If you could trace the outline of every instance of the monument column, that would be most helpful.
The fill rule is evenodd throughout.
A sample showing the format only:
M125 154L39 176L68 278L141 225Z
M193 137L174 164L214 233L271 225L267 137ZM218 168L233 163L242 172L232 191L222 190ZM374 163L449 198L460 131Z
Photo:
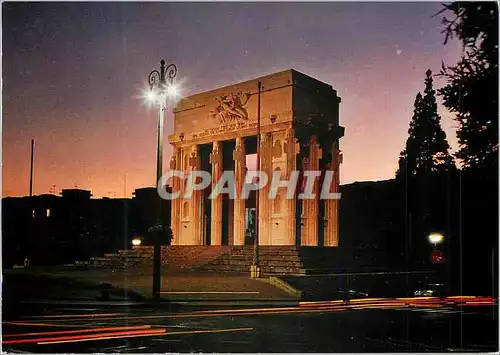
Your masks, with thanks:
M319 203L319 194L320 192L318 178L315 178L312 193L315 198L309 199L302 199L302 224L301 245L306 246L318 246L318 225ZM319 160L321 157L321 149L317 147L316 136L311 136L309 143L309 155L303 161L303 171L319 171ZM303 187L310 183L311 176L303 180Z
M286 131L284 149L286 156L286 173L285 178L289 181L292 173L296 168L296 164L297 144L293 129L291 128ZM286 227L286 245L295 245L296 231L296 193L294 199L286 199L285 206L285 219L284 219Z
M217 197L211 200L211 245L222 245L222 196L220 193ZM210 162L212 165L212 192L215 187L217 183L222 175L222 151L221 147L220 142L214 140L212 151L210 155Z
M202 207L202 191L198 190L193 191L190 203L191 207L192 215L192 228L191 230L192 234L186 244L193 245L202 245L202 218L203 214ZM201 165L198 145L193 145L191 151L189 159L189 166L191 167L191 171L199 171ZM198 177L196 183L202 178Z
M339 199L328 199L324 201L325 205L325 239L324 246L336 247L339 245L338 226L338 207ZM338 193L339 191L339 168L342 161L342 156L338 148L338 141L332 145L332 159L328 165L326 170L333 170L333 181L329 192Z
M245 206L246 200L240 198L245 181L246 164L245 145L243 138L239 137L236 137L236 144L235 149L233 152L233 159L235 162L235 188L236 190L234 204L234 234L233 245L244 245L245 241Z
M172 246L178 244L180 236L180 228L179 230L180 222L180 197L175 199L171 200L171 227L173 235ZM180 170L180 163L181 161L180 156L180 152L178 148L174 147L172 155L170 162L170 170ZM172 193L180 192L180 187L181 183L180 179L174 177L171 181L172 181Z
M259 190L259 234L259 245L272 245L271 236L271 204L268 196L269 196L270 185L273 173L272 168L272 137L270 133L262 133L260 141L260 170L266 174L269 180L267 184L263 188Z

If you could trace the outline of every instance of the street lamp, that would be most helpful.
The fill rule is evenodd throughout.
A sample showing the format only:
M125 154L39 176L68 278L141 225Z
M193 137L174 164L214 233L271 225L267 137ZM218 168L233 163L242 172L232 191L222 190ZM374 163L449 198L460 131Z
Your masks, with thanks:
M136 237L137 238L132 239L132 245L135 246L140 246L142 242L141 239Z
M160 66L160 70L154 70L149 74L148 79L150 90L147 96L148 101L156 104L159 108L157 135L157 169L156 178L157 190L159 186L162 173L163 151L163 140L164 118L167 98L177 96L177 91L173 83L173 81L177 73L177 68L174 64L170 64L165 68L165 61L161 59ZM164 230L161 221L160 213L161 201L158 197L158 203L156 225L149 227L149 232L153 234L154 240L153 273L153 286L152 290L154 299L159 299L161 286L161 242L160 238Z
M438 233L433 233L428 236L428 238L429 242L434 245L434 247L438 246L436 245L442 243L444 239L444 237L442 234Z

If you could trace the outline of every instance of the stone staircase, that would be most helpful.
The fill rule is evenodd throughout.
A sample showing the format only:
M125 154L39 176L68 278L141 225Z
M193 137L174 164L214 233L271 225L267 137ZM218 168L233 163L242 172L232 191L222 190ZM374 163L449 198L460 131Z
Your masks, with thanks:
M166 248L166 268L169 270L191 270L210 262L212 260L230 251L230 246L170 246Z
M230 247L226 246L208 247L210 246L161 246L161 254L162 264L166 270L176 271L189 270L198 267L199 265L207 263L221 254L228 252ZM115 253L107 253L100 257L90 257L90 265L94 267L105 268L122 269L143 267L152 265L153 261L154 250L152 246L140 246L130 250L119 250Z
M375 271L387 269L383 256L378 251L359 248L350 248L342 247L328 248L289 246L259 246L259 262L262 275L307 275ZM205 264L201 264L196 270L201 271L243 273L249 272L253 259L254 250L253 246L232 246L229 252L222 254Z
M297 274L301 273L302 266L297 247L293 246L259 246L259 262L261 269L261 274L266 275ZM232 246L228 252L220 255L211 261L196 268L197 271L220 272L243 273L248 273L253 262L254 246Z
M363 272L386 271L385 258L378 251L371 249L339 247L320 248L316 247L282 246L259 246L259 261L262 275L316 275L355 272ZM254 246L162 246L162 263L165 269L171 271L190 271L224 273L248 273L253 262ZM101 257L94 257L89 260L93 267L113 268L133 268L153 265L153 246L140 246L130 250L120 250L116 253L108 253Z

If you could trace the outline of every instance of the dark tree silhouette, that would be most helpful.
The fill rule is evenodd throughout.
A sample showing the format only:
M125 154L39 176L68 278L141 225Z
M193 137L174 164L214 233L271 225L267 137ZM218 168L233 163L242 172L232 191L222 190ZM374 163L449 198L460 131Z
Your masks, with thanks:
M451 246L454 276L464 293L469 292L498 295L498 206L498 4L494 2L454 2L443 7L439 14L446 12L453 19L443 18L445 45L453 36L463 43L463 55L455 66L442 66L441 74L449 83L439 91L447 108L455 114L458 125L457 135L460 148L456 156L462 161L463 167L454 183L458 187L456 195L452 198L458 207L457 232Z
M396 176L400 177L407 174L410 177L417 177L423 174L428 174L441 171L447 171L454 162L448 151L449 147L445 133L442 128L440 123L441 119L437 112L437 106L431 70L427 70L426 74L424 96L419 92L416 97L414 105L414 113L410 123L409 134L406 144L406 148L400 153L399 166Z
M398 213L400 236L405 235L397 241L399 245L390 251L400 250L405 258L406 270L415 270L429 267L431 252L427 236L431 233L445 230L448 221L450 220L446 214L449 206L446 185L449 180L450 174L457 171L452 157L449 153L449 147L445 133L441 126L441 119L437 111L436 93L433 86L432 70L426 70L424 95L417 93L414 105L413 117L410 122L409 134L405 149L400 154L398 171L396 173L396 180L400 198L399 202L401 207Z
M460 61L454 66L447 66L443 63L440 75L444 76L449 83L438 91L443 98L445 106L454 113L459 124L457 135L460 148L456 156L463 161L464 168L474 168L495 167L498 163L498 4L494 2L454 2L445 6L440 13L447 12L453 14L453 19L443 18L442 22L445 26L445 44L453 37L458 38L463 44L464 52Z

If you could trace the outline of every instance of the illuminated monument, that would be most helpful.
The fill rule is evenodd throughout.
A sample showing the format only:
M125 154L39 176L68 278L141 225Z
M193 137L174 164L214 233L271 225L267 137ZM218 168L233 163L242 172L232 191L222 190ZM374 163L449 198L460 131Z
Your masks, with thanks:
M234 170L236 190L240 192L245 178L247 155L257 153L258 81L262 84L260 99L260 153L261 169L271 178L274 172L280 171L282 181L289 178L292 171L317 170L334 172L334 183L331 192L338 192L339 166L343 159L338 146L344 130L339 124L339 108L340 98L331 86L293 70L289 70L195 95L182 99L174 110L174 134L168 138L174 149L169 168L188 172L192 170L203 170L212 172L212 186L219 178L224 170ZM322 200L318 197L322 178L314 184L315 199L303 200L297 198L297 192L294 199L286 199L286 189L279 188L276 199L268 200L270 183L260 190L258 211L259 221L259 244L265 246L283 245L310 246L338 246L338 199ZM229 199L226 193L212 200L208 199L211 191L211 186L202 191L195 191L190 200L172 199L172 217L173 245L239 245L252 244L252 236L249 230L251 212L255 205L254 199ZM182 193L185 186L175 179L173 189Z

